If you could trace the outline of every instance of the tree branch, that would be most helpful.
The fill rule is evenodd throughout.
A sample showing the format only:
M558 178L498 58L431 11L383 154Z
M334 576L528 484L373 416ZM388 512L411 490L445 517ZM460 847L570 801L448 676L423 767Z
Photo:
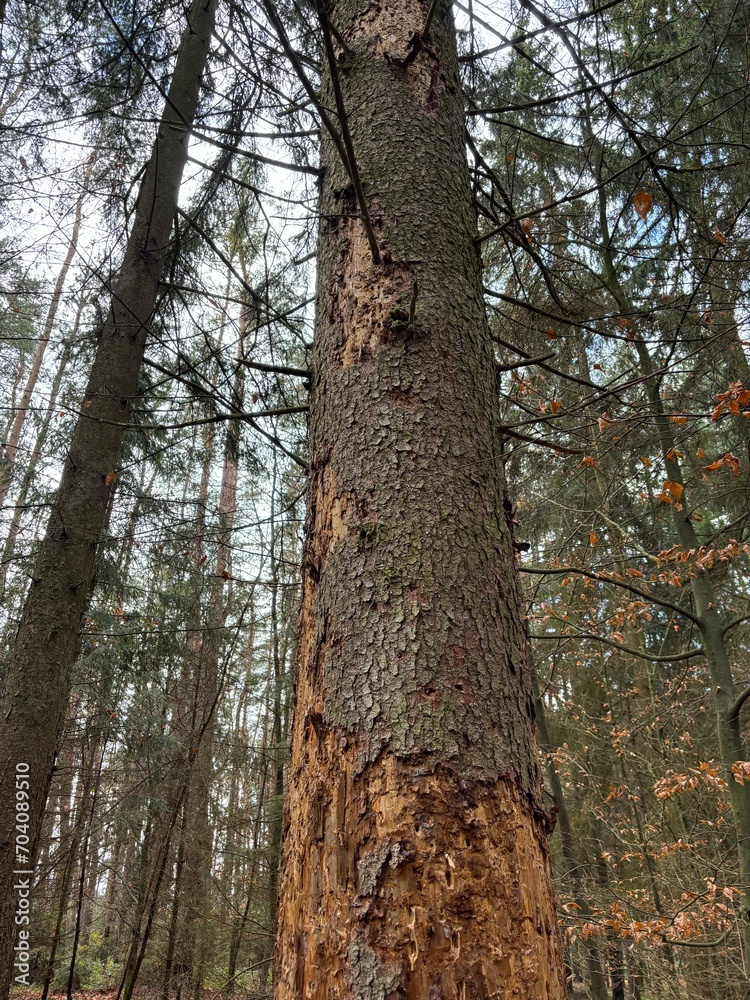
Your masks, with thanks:
M736 721L743 706L750 696L750 685L739 695L727 713L727 721L732 722Z
M570 566L562 568L555 568L525 567L521 566L519 572L537 575L557 575L578 574L599 582L612 584L635 594L647 602L662 606L687 618L697 625L703 625L702 620L695 614L662 598L658 598L632 585L604 574Z
M703 648L699 647L680 654L670 655L651 654L645 651L630 647L595 633L585 632L578 632L573 634L559 634L553 635L529 633L529 637L536 640L560 640L586 638L595 640L629 654L654 662L671 662L688 659L705 654Z

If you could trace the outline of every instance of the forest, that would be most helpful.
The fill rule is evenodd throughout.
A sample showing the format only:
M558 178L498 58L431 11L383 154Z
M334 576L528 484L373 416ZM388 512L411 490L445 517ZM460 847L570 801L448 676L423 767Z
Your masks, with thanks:
M750 995L750 186L750 1L712 0L0 0L0 1000L139 1000L742 1000Z

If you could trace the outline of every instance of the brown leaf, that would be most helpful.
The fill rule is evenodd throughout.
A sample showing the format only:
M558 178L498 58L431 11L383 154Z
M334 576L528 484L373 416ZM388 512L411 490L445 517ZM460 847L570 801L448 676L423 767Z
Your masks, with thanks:
M116 477L116 472L112 471L105 476L105 485L110 486Z
M552 400L550 403L550 410L552 414L556 414L562 407L562 402L558 400Z
M676 500L680 500L683 492L684 488L680 483L666 479L663 485L663 489L669 492Z
M559 334L552 328L547 328L544 332L546 337L549 339L559 339Z
M589 532L589 543L593 546L598 543L598 537L594 531Z
M636 193L633 198L633 204L636 211L640 218L645 222L653 204L653 200L650 193L642 190Z
M740 465L739 459L734 455L730 453L725 454L723 461L725 465L732 471L733 475L738 476Z
M593 467L596 463L594 456L585 455L579 464L583 466Z

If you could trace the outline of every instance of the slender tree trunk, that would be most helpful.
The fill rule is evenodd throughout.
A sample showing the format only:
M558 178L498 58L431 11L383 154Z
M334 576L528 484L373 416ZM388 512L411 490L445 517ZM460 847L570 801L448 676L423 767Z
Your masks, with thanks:
M68 250L58 275L43 328L10 430L5 449L5 460L0 476L0 509L4 506L13 475L17 452L26 418L52 332L69 270L77 248L82 218L83 207L89 188L92 169L97 155L92 151L85 167L82 186L75 206L73 226L71 232Z
M116 902L118 877L122 852L122 841L118 838L111 844L111 860L110 860L104 899L104 916L103 939L108 942L108 947L114 949L118 943L118 935L113 926L117 918ZM123 866L126 871L127 866ZM110 938L115 939L110 942Z
M82 780L82 799L80 807L83 819L83 835L79 863L80 868L76 898L75 921L67 984L67 1000L72 1000L73 992L76 987L76 967L77 955L83 929L83 915L85 891L91 859L90 845L92 841L92 828L95 814L104 750L99 744L99 740L95 738L90 754L90 761Z
M71 356L71 342L64 349L51 387L46 411L23 476L14 507L11 522L0 559L0 600L4 599L8 568L14 557L16 544L29 492L35 477L37 467L42 455L49 431L63 377ZM75 336L79 324L83 303L81 299L71 336Z
M547 769L548 790L552 797L557 813L556 830L560 839L560 846L566 874L577 910L577 916L586 923L592 919L591 908L581 885L582 864L578 854L562 782L552 759L547 759ZM608 991L599 948L595 940L583 941L583 950L586 958L587 976L591 1000L608 1000ZM554 750L547 725L545 706L540 693L536 674L532 666L532 681L535 703L535 712L539 745L547 754Z
M131 410L162 267L168 247L187 150L189 125L194 118L214 22L216 0L195 0L189 15L189 27L181 43L163 117L140 191L135 220L93 365L81 416L76 426L47 532L40 550L0 704L3 726L0 732L0 884L12 887L15 859L15 779L17 762L29 766L31 865L34 859L56 750L68 700L69 674L76 653L80 623L93 583L96 549L102 531ZM4 889L0 914L0 1000L4 1000L12 976L15 894Z
M504 501L494 371L464 147L464 124L452 19L448 3L438 1L428 38L423 37L426 7L416 0L339 0L328 11L352 51L338 74L379 252L375 254L357 209L349 179L329 140L324 141L317 317L310 413L311 465L291 761L279 903L275 1000L342 998L510 997L558 1000L566 994L548 860L548 829L533 741L533 705L525 653L523 606L514 562L509 507ZM322 104L334 105L330 74L324 74Z
M726 636L728 622L717 601L710 572L696 564L689 577L694 609L693 618L709 668L717 727L717 737L724 779L727 781L737 839L737 855L741 896L739 903L739 932L742 942L744 972L748 976L750 957L750 783L741 784L734 780L732 765L748 759L739 716L744 702L738 699ZM680 486L680 502L671 505L674 538L686 552L699 550L701 546L689 515L690 509L677 449L678 443L664 406L661 390L661 381L648 346L638 329L632 331L633 344L644 380L644 390L652 412L664 464L665 478ZM613 254L605 187L602 183L598 192L602 254L603 276L611 294L624 315L637 315L637 310L618 274ZM599 143L597 150L599 177L601 181L603 149Z

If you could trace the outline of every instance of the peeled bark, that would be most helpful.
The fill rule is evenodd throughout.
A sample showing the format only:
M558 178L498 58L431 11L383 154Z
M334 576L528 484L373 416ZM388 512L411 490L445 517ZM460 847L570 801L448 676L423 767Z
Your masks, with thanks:
M93 584L96 549L103 529L129 419L164 260L167 252L187 150L189 126L194 118L213 27L216 0L195 0L189 15L189 27L181 43L163 117L140 190L134 223L91 371L81 417L76 426L46 534L39 553L0 703L0 760L3 764L0 779L0 883L12 887L15 864L15 763L29 764L31 864L34 858L59 736L67 707L70 669L76 655L80 622ZM5 998L12 973L14 933L14 893L5 891L0 914L0 998Z
M350 48L339 69L342 94L381 258L375 263L349 180L329 140L324 142L317 314L310 410L310 476L291 763L280 890L275 1000L482 998L502 996L556 1000L565 994L547 847L548 824L533 741L533 706L524 645L523 608L513 554L509 505L504 501L493 365L464 147L464 125L452 20L448 4L438 3L428 39L422 36L427 8L416 0L369 4L359 0L338 0L329 15ZM333 106L331 75L323 75L323 106Z

